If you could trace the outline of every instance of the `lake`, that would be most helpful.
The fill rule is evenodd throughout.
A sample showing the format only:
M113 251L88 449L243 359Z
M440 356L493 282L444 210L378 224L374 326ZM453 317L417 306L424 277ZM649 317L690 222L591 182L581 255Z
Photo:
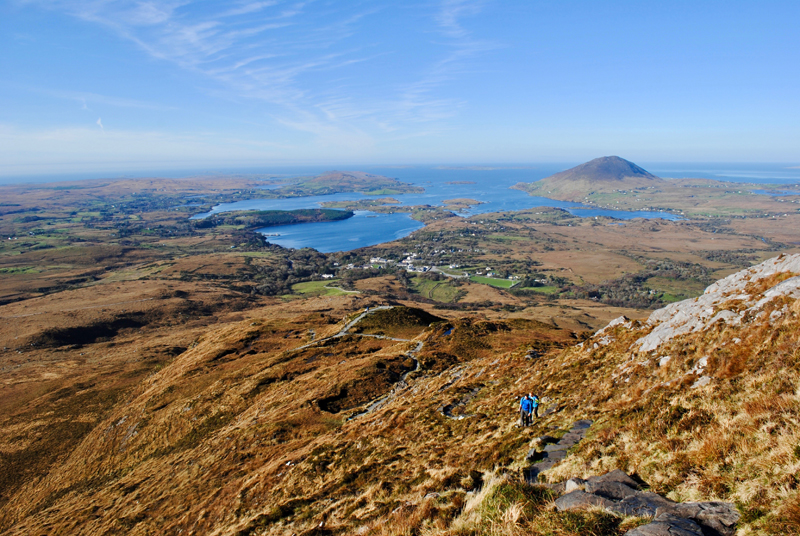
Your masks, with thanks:
M406 206L419 204L442 205L445 199L472 198L486 202L462 212L463 217L489 212L519 210L542 206L562 208L582 217L608 216L623 220L635 218L679 219L675 215L658 212L625 212L583 207L579 204L558 201L542 197L533 197L509 187L518 182L533 182L574 166L581 162L560 163L483 166L399 166L395 167L360 165L269 167L205 170L158 170L125 174L102 172L40 176L0 177L0 184L25 183L131 176L178 177L210 175L245 174L288 177L316 175L334 169L344 170L355 169L396 178L426 188L423 194L392 195ZM302 224L263 229L264 233L280 235L268 237L270 241L286 247L312 247L325 252L355 249L401 238L424 226L404 214L378 214L361 212L346 221ZM663 178L706 178L737 183L776 184L800 184L800 168L797 164L677 163L636 162L652 173ZM235 210L290 210L300 208L317 208L322 201L353 200L370 198L360 194L350 193L291 199L246 201L215 206L211 212L194 217L203 217L214 213Z
M533 196L509 188L519 182L531 182L548 176L564 168L556 165L549 166L485 169L420 167L408 168L370 168L368 172L397 178L402 181L424 187L425 193L391 195L403 206L424 205L443 206L445 200L457 198L476 199L484 202L458 213L462 216L471 216L490 212L515 211L539 207L559 207L581 217L606 216L624 220L637 218L678 220L679 216L663 212L634 211L619 211L589 207L576 203ZM310 247L322 252L345 251L387 242L407 236L424 225L404 213L381 214L360 210L352 219L334 222L308 223L259 229L272 243L291 248ZM193 218L203 218L215 213L244 210L291 210L305 208L318 208L322 202L371 199L376 197L355 193L340 193L331 195L278 199L250 200L216 205L210 212L199 214Z

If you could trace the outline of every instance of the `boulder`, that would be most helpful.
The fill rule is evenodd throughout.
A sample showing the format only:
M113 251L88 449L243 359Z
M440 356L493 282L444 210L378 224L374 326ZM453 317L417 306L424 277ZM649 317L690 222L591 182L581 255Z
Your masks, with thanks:
M588 478L588 482L618 482L636 490L641 490L639 484L623 471L619 469L616 469L603 475Z
M622 499L619 503L613 504L610 509L615 512L628 516L641 516L654 517L659 508L667 508L675 505L676 503L657 494L649 492L636 492L635 494Z
M578 509L584 509L596 506L606 508L614 507L614 502L605 498L579 490L575 490L560 497L554 502L557 510L562 511Z
M706 531L718 534L722 536L730 536L734 535L736 531L735 527L741 517L734 504L726 502L713 502L691 502L675 504L669 507L657 509L657 514L666 513L691 519L698 523L704 527L712 530Z
M573 432L569 432L562 437L558 442L558 444L571 444L573 445L580 441L584 438L584 434L578 434Z
M586 482L585 487L586 492L595 494L613 500L621 500L636 494L637 490L627 485L620 482L610 481L598 481L594 482Z
M560 495L570 490L566 490L566 482L557 482L559 483L547 484L543 484L544 486Z
M551 469L556 462L550 461L545 461L535 464L523 469L523 474L525 482L529 484L538 484L538 476L541 472Z
M573 423L571 430L585 430L589 428L593 423L593 421L588 419L583 419L585 420L580 420Z
M625 536L704 536L701 527L692 520L668 514L662 514L650 523L631 530L625 533Z
M575 477L570 479L565 482L565 492L569 493L576 490L583 490L585 485L586 481L580 478Z
M552 461L559 461L565 458L567 454L566 450L555 450L549 451L544 453L544 459Z

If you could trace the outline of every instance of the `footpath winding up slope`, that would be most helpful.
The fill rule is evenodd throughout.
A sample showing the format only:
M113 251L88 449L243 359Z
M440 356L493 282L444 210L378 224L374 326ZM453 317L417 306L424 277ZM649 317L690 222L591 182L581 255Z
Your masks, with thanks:
M798 534L800 517L800 255L778 257L711 285L703 296L656 311L643 323L620 318L581 342L572 334L532 320L442 319L418 309L396 306L353 315L342 321L319 312L292 319L254 319L210 329L187 350L126 394L68 457L59 461L48 474L6 489L0 514L2 534L96 534L453 535L652 535L680 529L698 535L708 527L750 534ZM542 415L529 429L517 426L518 395L532 392L542 396ZM625 497L604 497L612 487ZM3 453L25 446L5 444Z
M743 518L740 524L758 532L774 534L796 534L800 525L800 479L800 264L800 255L780 256L715 282L698 298L682 301L653 312L644 323L619 318L584 342L547 363L548 371L536 379L555 388L551 391L565 410L596 419L591 433L564 462L549 471L546 477L552 481L601 473L616 468L639 475L656 491L676 500L726 500L736 503Z

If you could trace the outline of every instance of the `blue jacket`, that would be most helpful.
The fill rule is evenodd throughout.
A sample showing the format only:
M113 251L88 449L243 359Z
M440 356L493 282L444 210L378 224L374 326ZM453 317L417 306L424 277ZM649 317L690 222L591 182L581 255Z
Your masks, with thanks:
M529 412L532 410L533 404L532 400L526 396L521 400L520 405L520 410L523 411Z

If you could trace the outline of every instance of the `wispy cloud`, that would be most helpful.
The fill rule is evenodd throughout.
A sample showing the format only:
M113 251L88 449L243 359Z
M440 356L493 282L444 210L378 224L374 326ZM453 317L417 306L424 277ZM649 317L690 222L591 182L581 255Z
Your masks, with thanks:
M239 2L238 7L234 7L220 14L221 17L226 17L237 16L246 14L250 14L264 10L266 8L274 6L278 4L277 0L273 1L243 2Z
M470 59L498 45L474 37L468 25L483 9L485 2L473 0L444 0L427 14L439 36L432 49L440 52L428 55L416 69L416 80L369 91L369 83L351 74L358 65L378 62L386 55L405 53L400 42L396 50L388 50L383 42L379 47L357 37L369 27L371 16L391 8L368 1L343 4L289 0L244 0L219 6L195 0L21 0L27 3L45 6L103 26L135 44L151 56L207 77L210 94L232 99L247 98L262 100L272 105L268 113L281 125L325 139L351 139L366 143L370 135L417 127L420 123L441 122L456 113L466 102L441 95L441 89L466 70ZM145 104L121 99L106 99L106 104L140 106ZM84 102L102 101L95 95L76 95Z
M469 32L462 26L461 20L463 17L474 16L480 13L484 2L478 2L474 0L443 0L441 7L435 18L445 34L451 37L458 38L467 36Z
M99 129L104 130L104 127L101 118L98 118L96 122L96 124L101 128Z
M437 89L457 78L466 70L470 59L482 53L500 48L500 44L494 41L475 38L470 31L466 29L463 20L480 14L485 2L473 0L443 0L434 18L442 35L447 52L428 67L421 78L406 86L397 104L399 116L405 120L418 123L443 120L456 114L466 103L458 100L433 96Z

